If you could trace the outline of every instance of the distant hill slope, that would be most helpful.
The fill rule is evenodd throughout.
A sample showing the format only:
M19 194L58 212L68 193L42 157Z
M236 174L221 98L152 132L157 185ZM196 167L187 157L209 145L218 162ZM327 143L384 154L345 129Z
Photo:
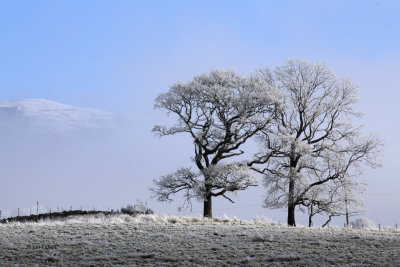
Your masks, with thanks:
M24 99L26 100L14 101L0 101L0 115L1 123L18 123L27 124L32 128L50 131L60 132L83 128L88 129L110 128L116 125L121 118L118 116L112 113L100 110L72 106L44 99Z

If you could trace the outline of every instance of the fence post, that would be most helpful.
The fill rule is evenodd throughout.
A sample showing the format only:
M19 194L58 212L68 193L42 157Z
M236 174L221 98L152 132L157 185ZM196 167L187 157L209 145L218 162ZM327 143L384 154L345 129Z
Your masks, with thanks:
M378 224L379 228L379 230L381 230L381 226L382 225Z
M17 217L21 216L20 215L20 208L18 208L18 216Z
M70 211L72 211L72 204L70 207Z
M0 211L0 221L1 219L1 209Z
M39 201L37 201L37 216L39 213Z

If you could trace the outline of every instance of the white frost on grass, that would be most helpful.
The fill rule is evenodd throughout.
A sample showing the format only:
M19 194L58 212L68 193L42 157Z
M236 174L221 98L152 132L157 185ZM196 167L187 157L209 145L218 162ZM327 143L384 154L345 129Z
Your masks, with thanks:
M258 216L254 219L254 223L261 224L278 224L277 222L265 216Z
M134 217L123 215L111 216L98 215L73 217L55 221L42 221L38 223L12 223L0 225L0 264L10 264L37 265L44 266L118 265L195 266L227 266L247 264L251 266L355 266L370 266L378 264L388 266L400 266L400 231L383 231L367 229L289 227L285 225L266 223L262 221L241 221L236 218L206 219L198 217L186 217L170 215L141 215Z
M12 222L6 225L16 224L23 225L39 225L82 224L114 224L127 223L146 224L150 223L155 224L164 224L168 223L177 224L197 223L201 224L208 223L219 224L217 223L230 224L274 224L275 222L265 217L258 217L253 221L241 220L234 216L231 218L225 215L221 218L212 218L214 219L199 217L192 217L173 215L160 215L154 214L148 215L140 214L136 216L132 216L123 214L117 215L111 215L98 214L89 216L83 215L74 215L62 218L52 220L48 219L42 220L38 222L28 222L24 223Z

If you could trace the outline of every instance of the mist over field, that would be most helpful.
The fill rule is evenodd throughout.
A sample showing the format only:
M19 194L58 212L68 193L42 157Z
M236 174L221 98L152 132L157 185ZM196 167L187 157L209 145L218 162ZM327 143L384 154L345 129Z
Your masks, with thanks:
M4 129L0 134L1 139L0 150L7 152L1 154L3 181L8 187L1 187L0 198L2 202L2 216L16 216L18 207L26 215L36 210L35 202L39 199L41 211L56 210L57 207L67 209L71 206L78 209L82 206L87 209L119 209L129 203L133 203L138 199L146 201L156 212L178 214L178 207L182 206L183 202L178 195L174 204L160 203L150 198L149 187L153 186L154 179L179 166L191 163L190 141L184 137L175 137L160 139L154 136L151 130L155 123L165 120L162 116L120 115L102 111L71 106L43 99L29 99L20 101L0 102L1 123ZM225 210L223 205L216 209L217 214L236 214L238 206L232 204ZM183 209L180 214L192 214L197 215L201 213L200 203L194 203L193 209ZM251 199L246 203L241 203L240 207L250 204L252 209L261 207L261 197ZM244 212L243 217L252 218L256 215ZM188 149L177 149L185 144ZM259 209L259 215L265 212Z
M149 207L161 214L201 215L202 211L201 202L193 202L193 206L178 210L184 202L181 196L177 195L173 203L162 203L150 198L151 194L148 187L153 187L153 180L181 166L193 166L192 159L191 140L185 136L174 136L160 139L152 134L151 130L155 124L167 122L172 118L159 114L143 115L114 114L109 112L72 106L43 99L26 99L18 101L0 102L1 124L4 130L0 134L1 140L0 149L5 152L0 154L2 164L3 182L6 186L0 187L0 200L2 204L2 217L16 216L19 207L21 214L28 215L36 210L36 201L40 202L40 211L45 212L50 210L74 208L116 210L140 199L148 202ZM214 215L221 218L223 215L236 216L243 219L252 219L258 216L265 216L278 221L285 222L285 210L270 210L262 207L265 190L259 176L260 186L239 193L233 200L237 203L230 203L224 199L215 199ZM395 214L375 222L394 226L399 221ZM247 152L240 158L248 160L257 149L254 143L250 143L245 146ZM298 212L297 216L300 224L307 225L307 218ZM332 220L332 224L342 225L344 219ZM377 207L366 214L375 214L382 209ZM316 224L324 223L325 218L317 218Z
M118 208L128 202L134 202L136 198L147 199L148 193L144 184L144 174L152 172L145 160L147 153L145 148L149 148L153 145L140 140L140 134L150 134L150 126L139 122L135 116L119 116L106 112L72 107L49 101L36 99L23 101L14 103L15 107L6 107L0 104L1 123L4 129L0 134L3 141L0 145L3 152L1 155L3 183L8 185L1 187L1 201L6 205L2 207L4 216L4 210L11 210L15 211L17 207L26 208L34 205L38 199L41 204L54 209L58 206L65 208L87 206Z

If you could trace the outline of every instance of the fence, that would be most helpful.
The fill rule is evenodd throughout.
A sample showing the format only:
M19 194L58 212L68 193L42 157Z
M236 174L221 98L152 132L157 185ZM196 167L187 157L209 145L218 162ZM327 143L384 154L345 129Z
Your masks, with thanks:
M67 207L61 206L53 206L41 205L37 200L36 205L26 208L18 208L15 210L0 210L0 220L5 219L12 217L35 215L47 213L58 212L77 210L88 211L114 211L110 207L98 206L94 205L90 206L73 206L71 205Z

